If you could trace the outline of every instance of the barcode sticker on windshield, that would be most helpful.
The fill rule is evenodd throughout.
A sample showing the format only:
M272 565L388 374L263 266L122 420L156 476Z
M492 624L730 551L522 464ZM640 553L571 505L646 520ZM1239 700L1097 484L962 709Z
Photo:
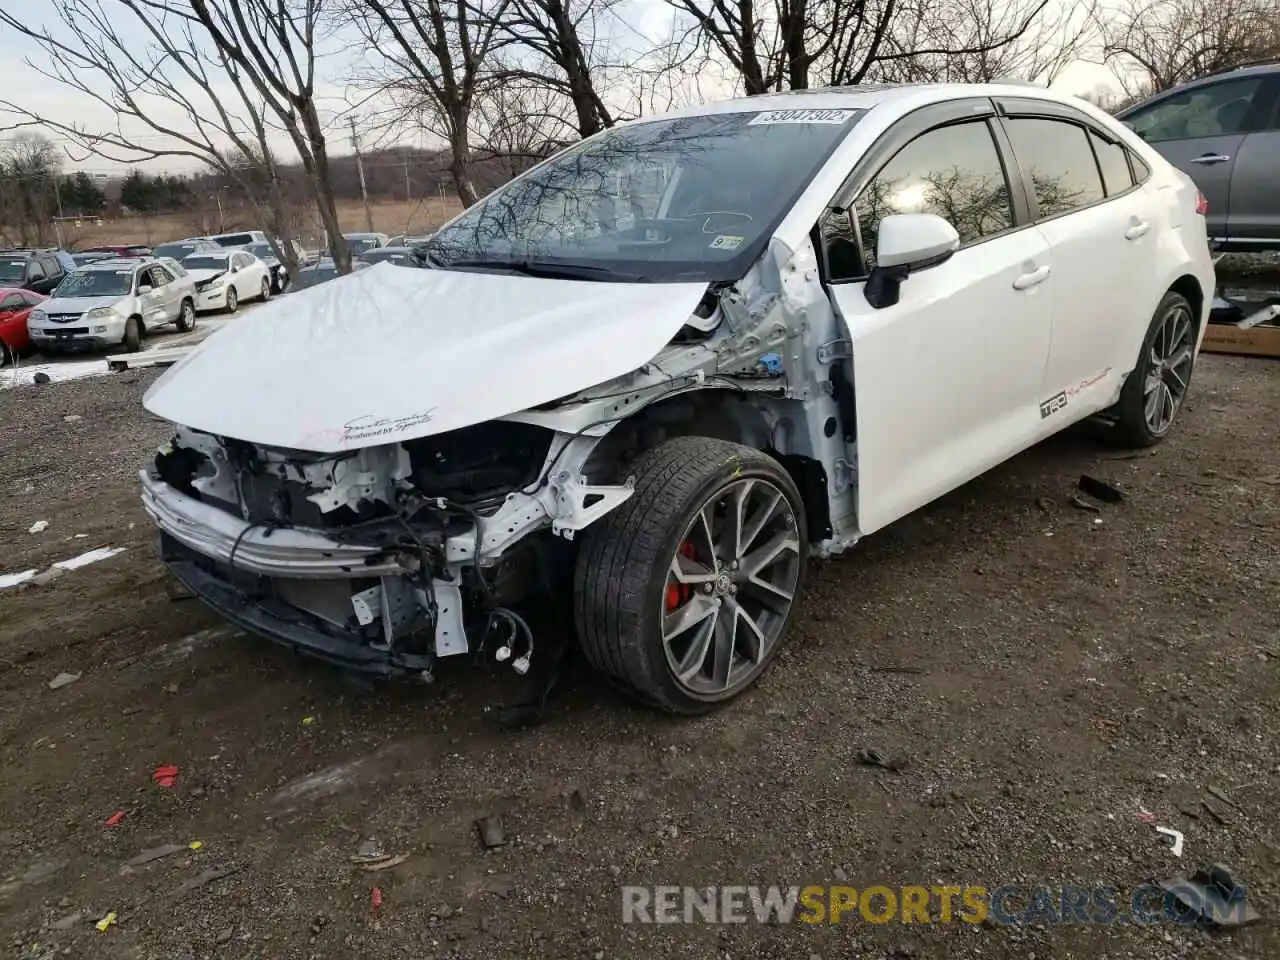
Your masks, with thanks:
M806 123L843 124L855 111L847 109L792 109L762 112L754 117L748 124Z

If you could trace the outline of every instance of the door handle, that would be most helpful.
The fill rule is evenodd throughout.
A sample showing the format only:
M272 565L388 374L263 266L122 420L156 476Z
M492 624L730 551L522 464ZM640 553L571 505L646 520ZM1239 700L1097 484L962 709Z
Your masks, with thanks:
M1049 265L1045 265L1031 272L1022 274L1013 281L1013 288L1016 290L1024 290L1039 284L1048 278L1051 269Z
M1229 161L1231 159L1229 155L1206 153L1206 154L1190 159L1189 162L1199 164L1212 164Z
M1150 229L1150 223L1145 221L1132 222L1124 235L1127 240L1135 240L1145 235Z

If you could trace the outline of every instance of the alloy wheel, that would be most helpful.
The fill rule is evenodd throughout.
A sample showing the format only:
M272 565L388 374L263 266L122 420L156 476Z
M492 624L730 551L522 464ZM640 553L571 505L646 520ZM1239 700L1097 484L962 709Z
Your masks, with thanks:
M769 480L755 478L734 481L716 491L695 514L672 557L662 596L662 645L676 683L695 696L719 699L750 683L766 664L785 627L801 574L801 548L795 512L785 494Z
M1144 418L1147 426L1153 435L1160 436L1168 431L1186 395L1192 370L1195 327L1190 313L1184 305L1179 303L1171 307L1162 319L1151 343L1147 371L1143 386Z

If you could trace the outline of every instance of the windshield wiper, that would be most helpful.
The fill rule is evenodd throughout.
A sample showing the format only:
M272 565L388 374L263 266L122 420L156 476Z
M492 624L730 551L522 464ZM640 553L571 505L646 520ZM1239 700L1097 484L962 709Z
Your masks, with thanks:
M565 279L609 279L619 281L641 282L647 279L642 275L618 271L605 267L581 264L549 264L523 260L477 259L461 259L447 261L439 265L444 268L477 268L505 270L528 276Z

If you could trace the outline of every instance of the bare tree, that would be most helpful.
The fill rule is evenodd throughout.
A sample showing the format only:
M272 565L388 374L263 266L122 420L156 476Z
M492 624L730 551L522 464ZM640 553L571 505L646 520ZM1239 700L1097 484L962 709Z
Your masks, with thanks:
M1005 4L976 0L947 0L941 4L916 0L667 0L699 27L701 42L729 63L748 96L785 89L807 89L815 78L829 86L898 79L911 73L912 65L945 62L984 63L994 52L1009 49L1029 34L1048 6L1048 0L1012 0Z
M57 212L57 184L61 163L59 152L48 138L33 132L22 131L0 142L0 225L15 232L18 245L44 245L52 233L52 218ZM11 244L14 239L4 236Z
M1280 7L1275 0L1123 0L1122 5L1104 10L1099 18L1104 41L1103 58L1123 68L1122 82L1130 95L1145 94L1162 90L1205 74L1254 61L1280 56Z
M1052 83L1067 65L1091 52L1098 35L1098 20L1094 0L1076 5L1047 5L1039 0L906 0L899 8L896 28L886 34L885 51L908 54L900 59L882 61L875 72L879 79L906 82L951 82L976 83L1015 79Z
M451 154L450 173L458 196L464 207L475 203L478 194L470 172L472 117L490 58L502 43L497 33L510 0L499 0L487 7L465 0L354 0L348 10L365 38L369 54L377 59L382 91L390 95L396 112L392 119L393 126L406 119L416 119L447 142Z
M319 114L316 91L317 65L328 16L335 3L315 0L129 0L155 11L202 27L219 54L266 105L292 143L313 186L329 249L339 273L351 272L351 253L344 242L336 207L324 125Z
M574 114L579 135L585 138L615 124L616 119L603 94L606 73L611 67L607 34L610 25L616 22L614 9L620 0L510 0L499 20L502 35L514 44L516 58L499 77L505 81L518 80L545 87L563 96Z
M54 9L62 27L57 35L49 27L32 25L0 9L0 22L38 42L48 62L27 61L30 68L112 112L117 119L115 130L91 130L75 120L39 115L13 101L0 101L0 109L18 118L18 125L38 125L55 131L81 150L119 163L179 157L204 163L233 182L259 211L267 227L281 242L278 254L292 274L297 268L291 225L296 219L289 210L270 140L279 134L264 101L251 90L237 64L207 43L200 28L188 19L171 16L147 0L54 0ZM128 131L129 127L150 129L153 139ZM140 43L130 27L140 27L145 42ZM154 145L157 134L163 145Z

